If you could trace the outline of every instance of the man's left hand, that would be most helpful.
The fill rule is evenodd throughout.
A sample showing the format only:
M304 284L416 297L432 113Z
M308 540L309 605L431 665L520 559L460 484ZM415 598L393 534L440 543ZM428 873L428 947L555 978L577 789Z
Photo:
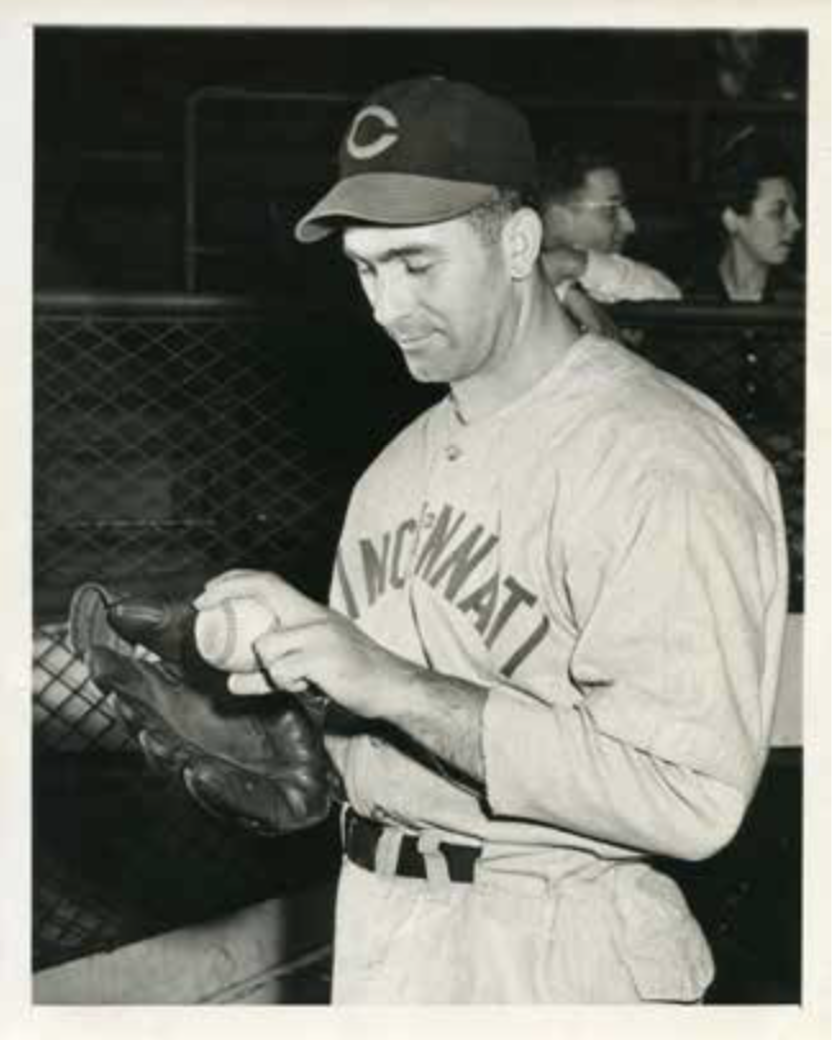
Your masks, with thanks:
M419 669L411 663L384 649L344 616L317 603L274 574L240 571L228 573L208 584L204 593L195 601L197 608L212 606L226 598L251 597L267 602L282 625L255 640L254 650L262 669L259 673L231 675L228 686L231 693L243 695L270 693L276 689L299 693L314 685L350 711L371 718L384 716L392 701Z

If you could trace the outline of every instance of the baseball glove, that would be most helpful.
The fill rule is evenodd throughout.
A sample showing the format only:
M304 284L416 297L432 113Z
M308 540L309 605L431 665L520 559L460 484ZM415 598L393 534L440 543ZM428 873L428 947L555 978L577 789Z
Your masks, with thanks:
M98 583L85 583L76 589L70 601L68 620L68 630L69 642L77 655L84 660L93 646L106 646L119 652L131 653L131 645L119 635L111 625L109 618L110 608L123 597Z
M70 643L78 656L85 658L93 647L105 646L124 654L136 656L136 646L148 652L137 656L154 656L180 667L188 680L199 685L215 683L220 674L203 660L197 648L194 634L196 611L189 601L162 594L154 596L137 596L110 589L97 583L84 583L76 589L70 602L68 626Z
M168 596L134 596L94 583L85 583L76 590L71 600L68 624L70 641L76 653L87 661L92 681L103 693L112 695L116 712L154 770L179 777L194 800L211 813L266 836L284 834L317 824L328 815L334 797L340 797L339 779L324 746L321 724L330 700L317 690L302 700L284 693L261 697L235 697L226 692L227 675L203 662L194 639L196 611L189 602Z
M265 836L283 835L314 825L328 816L338 781L324 747L321 732L291 695L254 698L210 695L193 688L177 665L138 659L101 645L90 648L87 658L93 683L106 694L113 694L116 711L154 769L180 778L193 799L208 812Z
M225 689L228 676L205 661L198 650L195 632L197 612L190 601L165 594L145 595L128 594L109 589L97 583L85 583L77 588L71 599L69 614L69 638L75 652L84 659L93 647L102 646L133 656L153 656L179 667L186 682L203 690ZM319 689L311 687L296 696L315 724L323 727L325 715L337 732L354 722L350 713L336 705Z

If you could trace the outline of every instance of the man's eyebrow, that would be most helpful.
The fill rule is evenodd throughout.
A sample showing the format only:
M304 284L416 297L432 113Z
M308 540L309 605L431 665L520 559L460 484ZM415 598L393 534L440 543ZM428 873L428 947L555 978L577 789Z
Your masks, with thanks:
M440 251L434 246L426 244L414 244L390 248L378 254L365 257L343 245L343 251L346 257L357 263L383 263L391 260L418 257L435 256Z

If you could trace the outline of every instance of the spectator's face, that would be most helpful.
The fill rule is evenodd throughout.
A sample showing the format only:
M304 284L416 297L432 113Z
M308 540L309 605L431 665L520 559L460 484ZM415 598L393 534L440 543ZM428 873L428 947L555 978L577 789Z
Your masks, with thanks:
M458 383L486 371L498 361L502 350L511 337L516 317L506 253L502 243L485 243L467 220L461 218L434 225L410 228L350 227L344 231L343 246L346 256L353 262L375 318L400 349L412 377L422 382Z
M797 235L803 226L796 212L796 194L788 179L778 177L761 180L758 187L758 192L747 214L737 214L730 211L732 219L725 222L735 246L761 265L780 266L788 260Z
M575 192L568 202L551 204L544 215L545 245L551 247L560 244L607 253L621 252L627 239L637 227L628 207L621 179L617 171L611 168L600 168L587 173L582 188Z

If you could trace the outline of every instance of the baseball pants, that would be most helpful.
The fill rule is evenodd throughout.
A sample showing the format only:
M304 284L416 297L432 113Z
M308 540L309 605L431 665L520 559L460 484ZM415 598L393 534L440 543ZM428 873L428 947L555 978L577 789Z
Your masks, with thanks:
M708 945L674 882L641 863L618 864L588 880L568 877L551 886L540 878L478 876L471 884L449 881L446 871L424 880L367 870L345 859L337 900L333 989L333 1004L566 1004L699 1003L714 974Z

